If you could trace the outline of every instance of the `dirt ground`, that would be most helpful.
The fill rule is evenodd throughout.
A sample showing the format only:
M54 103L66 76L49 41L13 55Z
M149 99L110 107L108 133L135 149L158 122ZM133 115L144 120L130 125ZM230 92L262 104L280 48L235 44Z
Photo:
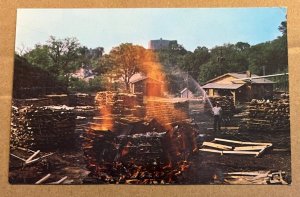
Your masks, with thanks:
M192 163L189 174L182 182L189 184L199 184L203 183L210 184L223 184L223 173L232 172L238 172L261 171L261 170L268 171L276 171L281 170L286 172L285 180L289 183L291 183L291 164L290 141L290 134L288 131L268 132L269 131L261 132L240 132L237 130L222 127L221 131L215 132L211 129L213 126L213 119L209 116L201 115L199 116L195 115L194 119L199 128L200 134L197 140L200 148L204 141L211 141L215 138L222 138L232 140L271 143L273 144L273 148L263 153L261 157L257 158L253 156L245 155L225 155L221 156L221 154L201 152L192 156L191 161Z

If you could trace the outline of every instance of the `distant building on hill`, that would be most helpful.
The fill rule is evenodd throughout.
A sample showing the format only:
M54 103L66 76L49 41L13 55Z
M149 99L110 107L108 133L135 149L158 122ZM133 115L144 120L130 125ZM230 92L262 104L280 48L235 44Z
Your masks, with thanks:
M158 40L150 40L148 44L148 48L154 50L158 50L167 48L172 44L177 44L177 40L164 40L161 38Z

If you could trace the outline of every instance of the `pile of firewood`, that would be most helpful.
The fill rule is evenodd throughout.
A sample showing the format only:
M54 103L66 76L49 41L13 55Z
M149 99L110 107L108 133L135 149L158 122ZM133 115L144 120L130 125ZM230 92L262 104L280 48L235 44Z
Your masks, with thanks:
M11 145L20 146L28 148L37 148L42 150L55 148L62 147L63 145L67 146L73 143L75 127L75 116L74 109L69 107L63 106L55 106L33 107L28 107L18 108L13 106L12 120L11 127Z
M234 101L233 102L233 97L229 96L220 96L216 97L209 97L209 101L210 100L212 105L215 106L216 103L219 103L219 105L222 109L222 115L225 116L232 116L235 110ZM211 110L211 107L207 101L206 103L206 108L207 110Z
M249 105L246 111L245 115L242 119L240 123L240 130L259 131L269 131L290 130L290 118L289 111L290 113L289 103L289 99L281 99L279 100L270 101L268 100L252 100Z

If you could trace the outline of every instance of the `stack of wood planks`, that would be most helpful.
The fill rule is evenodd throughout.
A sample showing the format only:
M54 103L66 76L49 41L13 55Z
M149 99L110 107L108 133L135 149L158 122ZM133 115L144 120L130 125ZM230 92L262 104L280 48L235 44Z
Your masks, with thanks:
M73 94L69 94L69 100L70 106L90 106L94 105L94 96L88 95L90 94L82 93L77 93Z
M29 148L31 147L43 150L46 149L55 149L64 145L68 146L74 142L75 120L76 116L74 112L74 108L63 106L26 107L18 108L13 106L12 120L11 127L11 145L18 146Z
M289 111L290 113L289 100L287 99L281 99L279 100L270 101L262 100L252 100L247 109L244 117L242 118L239 126L240 130L253 131L280 131L278 130L288 131L290 128L290 118Z
M267 143L249 142L245 142L233 140L224 139L220 138L213 138L215 139L211 142L203 142L202 147L202 148L198 150L205 152L217 153L221 155L227 155L225 154L232 155L252 155L256 157L260 157L266 150L272 147L272 143Z

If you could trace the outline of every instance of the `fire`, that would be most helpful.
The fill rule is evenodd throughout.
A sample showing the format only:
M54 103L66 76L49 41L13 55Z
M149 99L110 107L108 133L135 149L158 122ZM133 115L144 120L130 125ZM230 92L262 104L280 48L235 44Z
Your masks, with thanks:
M99 108L100 112L102 118L98 120L98 122L97 124L93 124L92 123L91 128L95 130L99 130L103 131L112 130L113 128L113 120L112 116L111 107L107 105Z
M186 113L182 112L181 110L175 109L172 103L170 103L170 99L168 99L160 97L148 97L146 101L146 110L154 107L159 108L158 110L154 111L152 109L151 113L146 114L150 114L151 118L155 118L159 123L165 126L168 131L172 130L171 124L170 123L174 122L175 119L186 119L187 117ZM162 94L166 93L168 89L168 86L165 73L162 66L159 62L154 52L150 51L145 59L144 69L143 67L143 69L146 74L147 77L158 81L161 85L161 90ZM154 88L150 85L146 87L146 92L150 95L156 95L156 91L158 90ZM150 101L159 101L153 103ZM168 108L168 104L170 104L169 106ZM157 105L161 105L161 107L159 106Z

